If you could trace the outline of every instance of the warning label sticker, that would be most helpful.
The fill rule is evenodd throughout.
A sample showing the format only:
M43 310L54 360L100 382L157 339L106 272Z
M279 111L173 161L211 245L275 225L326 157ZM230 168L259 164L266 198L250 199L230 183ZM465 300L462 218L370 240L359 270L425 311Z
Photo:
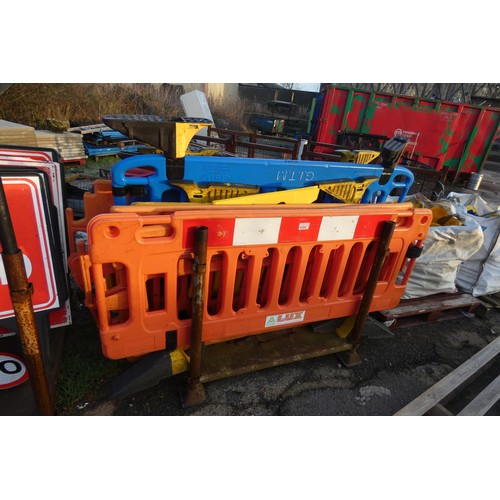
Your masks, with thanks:
M305 318L305 311L300 311L296 312L293 312L275 315L267 316L265 323L265 327L273 327L292 323L296 323L303 322Z

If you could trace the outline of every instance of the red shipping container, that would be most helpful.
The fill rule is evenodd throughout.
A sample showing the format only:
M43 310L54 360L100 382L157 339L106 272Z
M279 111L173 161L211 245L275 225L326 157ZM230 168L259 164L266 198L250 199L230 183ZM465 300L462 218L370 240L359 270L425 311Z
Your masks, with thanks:
M314 135L314 141L330 144L342 144L341 139L350 132L390 137L402 135L410 139L405 151L409 158L420 162L436 170L448 169L455 178L461 173L479 172L484 164L492 144L499 137L500 109L480 107L462 103L436 100L335 86L331 86L324 91L318 121Z

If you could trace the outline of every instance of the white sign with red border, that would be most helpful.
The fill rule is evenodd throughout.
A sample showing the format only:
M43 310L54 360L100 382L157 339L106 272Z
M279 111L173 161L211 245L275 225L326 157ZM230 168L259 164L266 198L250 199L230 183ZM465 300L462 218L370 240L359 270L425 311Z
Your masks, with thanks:
M3 176L2 180L18 246L29 263L26 272L30 272L29 279L33 284L34 290L32 298L34 312L49 311L61 307L57 291L57 283L52 260L49 229L47 224L40 181L36 176L22 177L15 177ZM14 313L2 259L0 259L0 319L13 317Z
M59 164L47 161L41 162L32 160L28 161L24 158L10 158L6 161L2 156L2 151L0 148L0 166L4 166L10 168L31 168L43 171L46 173L50 181L51 195L53 202L57 210L59 231L61 243L61 247L63 252L63 260L66 272L68 271L67 264L67 259L68 255L65 235L66 233L64 214L63 185Z
M29 167L44 171L48 176L51 182L51 189L52 199L57 211L59 230L61 241L62 257L66 273L68 272L67 261L68 253L66 239L66 229L64 215L64 196L63 194L64 184L59 163L55 162L52 151L46 151L30 149L4 148L0 146L0 164L9 167ZM51 329L71 324L71 311L68 299L62 308L49 312L49 321ZM8 329L0 327L0 338L4 336L11 336L16 334Z
M29 377L27 369L22 359L18 356L8 353L0 352L0 390L14 387L21 384L26 381Z

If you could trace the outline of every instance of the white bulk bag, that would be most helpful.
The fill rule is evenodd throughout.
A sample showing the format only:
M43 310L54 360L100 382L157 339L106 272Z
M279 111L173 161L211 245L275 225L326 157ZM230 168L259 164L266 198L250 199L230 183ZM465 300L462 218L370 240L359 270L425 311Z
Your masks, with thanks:
M424 242L423 250L421 256L417 259L407 284L405 292L402 298L406 299L426 296L438 293L452 293L457 291L455 283L458 270L461 264L478 252L484 241L483 231L477 222L467 217L460 217L465 222L463 226L431 226Z
M476 193L471 195L458 193L451 193L447 196L457 207L458 211L461 212L472 206L478 215L467 214L467 217L479 224L484 234L484 241L479 251L471 258L462 264L457 275L456 283L462 290L475 296L485 295L500 292L500 213L498 207L494 207L487 203Z

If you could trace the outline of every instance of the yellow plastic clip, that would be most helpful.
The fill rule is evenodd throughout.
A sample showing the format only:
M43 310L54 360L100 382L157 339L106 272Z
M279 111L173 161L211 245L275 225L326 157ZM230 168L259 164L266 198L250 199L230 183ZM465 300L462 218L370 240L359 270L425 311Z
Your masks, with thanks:
M198 144L191 143L188 148L186 152L186 156L212 156L217 155L224 152L224 150L207 146L203 146Z
M192 181L169 181L170 184L177 186L185 191L188 197L190 202L206 203L216 200L222 200L254 194L259 192L260 188L259 186L250 185L212 182L200 184Z
M376 177L366 177L355 180L347 179L324 183L319 184L319 188L326 193L340 200L345 203L359 203L364 193L369 185L379 179Z
M345 339L351 332L354 326L356 318L356 316L348 316L350 317L346 317L342 324L338 327L336 328L335 332L340 339Z
M339 150L341 149L335 151L335 153L340 155L341 162L345 162L361 164L369 164L380 155L380 152L369 150L356 150L352 151L348 150Z
M354 159L354 163L361 164L368 164L372 162L372 161L380 156L380 152L368 150L362 150L358 151L354 151L355 154Z
M189 367L190 358L184 351L184 350L178 347L174 351L170 352L170 356L172 367L172 375L188 371Z

